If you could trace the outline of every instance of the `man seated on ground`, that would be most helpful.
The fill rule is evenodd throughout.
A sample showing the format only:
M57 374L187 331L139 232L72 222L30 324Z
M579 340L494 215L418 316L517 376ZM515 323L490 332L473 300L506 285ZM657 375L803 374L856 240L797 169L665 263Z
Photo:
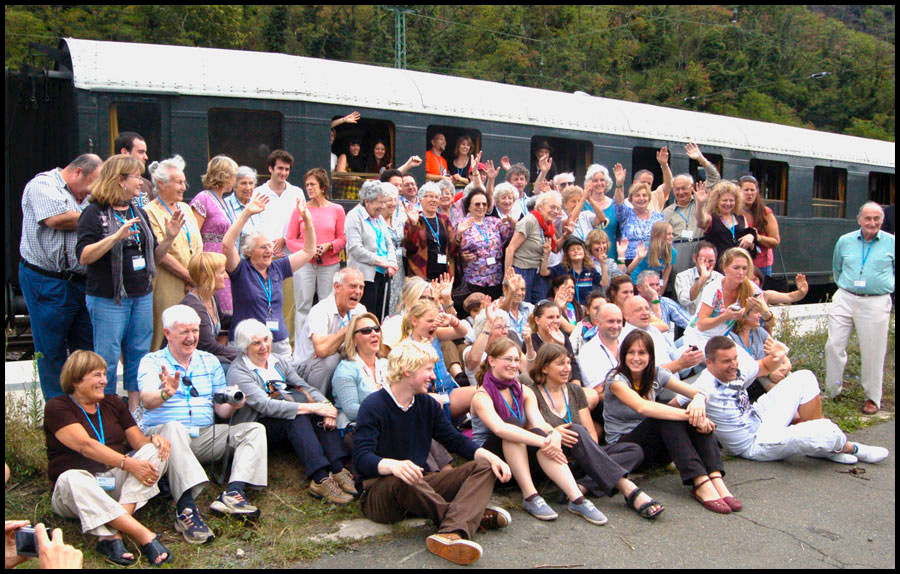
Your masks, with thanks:
M361 511L368 519L381 523L392 523L404 519L407 515L428 517L439 529L425 541L428 551L457 564L471 564L480 558L482 549L472 538L479 526L489 529L507 527L511 518L504 509L488 507L496 478L506 483L511 477L510 467L494 454L476 445L453 428L438 403L424 396L435 379L434 366L438 359L437 353L429 346L407 340L396 346L388 356L388 385L368 396L359 408L354 441L354 456ZM449 450L471 461L458 468L437 473L423 473L432 438Z
M583 387L596 389L602 399L605 390L604 383L609 372L618 366L619 336L623 328L624 320L621 310L615 304L607 303L601 307L599 319L597 335L582 347L578 355L578 361L584 378Z
M700 305L700 300L704 287L711 282L723 278L722 274L714 270L717 257L717 251L714 245L707 241L701 241L697 246L692 258L694 267L678 273L675 279L675 290L678 302L691 316L696 314Z
M654 341L655 355L660 366L679 376L683 380L691 376L695 372L694 368L702 362L703 358L702 350L689 347L677 349L673 343L651 323L652 315L649 302L639 295L627 299L624 304L625 308L624 316L626 323L619 337L620 343L633 329L639 329L648 333Z
M256 422L233 425L215 424L213 413L226 420L246 401L220 403L222 396L218 393L236 390L226 388L225 375L219 360L210 353L197 350L200 319L195 310L183 305L176 305L164 311L162 318L167 347L144 356L139 366L138 381L145 412L142 425L147 436L158 434L169 421L179 422L179 436L170 440L174 446L187 443L196 457L184 468L177 468L175 459L170 464L169 481L171 493L176 501L178 515L175 526L190 544L202 544L215 537L206 525L193 499L209 480L197 461L205 463L220 460L234 446L233 461L229 482L225 490L209 507L215 513L246 517L258 517L260 511L246 500L247 487L262 488L267 485L267 444L265 428Z
M765 461L781 460L797 454L826 459L845 464L855 464L859 461L877 464L890 454L886 448L851 442L837 425L822 415L822 401L818 382L812 372L806 370L792 373L757 401L754 405L750 405L746 389L756 377L766 375L779 368L785 357L784 348L779 344L771 347L772 353L758 361L738 350L736 343L727 337L715 336L708 341L705 349L707 368L693 385L707 395L706 416L716 425L715 436L727 453L752 460ZM683 406L687 401L678 396L678 403Z
M365 285L364 275L356 268L348 267L336 272L333 279L333 292L312 307L295 343L294 365L301 377L329 399L331 394L331 382L334 372L341 360L339 351L343 343L350 320L355 316L367 313L364 305L360 303Z
M668 331L665 332L668 338L679 346L681 345L680 338L683 331L688 325L692 318L678 303L662 294L662 287L659 274L655 270L648 269L641 272L637 277L636 286L639 295L651 303L651 313L668 326Z

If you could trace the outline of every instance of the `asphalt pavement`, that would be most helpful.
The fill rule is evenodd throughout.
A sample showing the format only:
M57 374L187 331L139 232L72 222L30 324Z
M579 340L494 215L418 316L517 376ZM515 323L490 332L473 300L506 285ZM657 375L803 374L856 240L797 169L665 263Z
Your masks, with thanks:
M865 474L847 474L852 467L800 456L776 463L760 463L737 459L726 459L726 483L744 505L743 511L724 516L709 512L693 499L674 471L634 481L667 508L656 521L647 521L625 508L622 497L593 499L596 505L610 520L605 526L595 526L567 512L554 495L546 498L560 516L555 522L540 522L521 510L518 490L495 495L495 500L511 511L512 523L507 529L478 534L475 539L484 549L483 557L469 568L855 568L895 568L895 420L851 434L851 440L887 447L892 454L882 463L857 465ZM423 529L366 542L355 548L313 562L315 568L438 568L459 567L427 552L424 538L436 530L430 524Z

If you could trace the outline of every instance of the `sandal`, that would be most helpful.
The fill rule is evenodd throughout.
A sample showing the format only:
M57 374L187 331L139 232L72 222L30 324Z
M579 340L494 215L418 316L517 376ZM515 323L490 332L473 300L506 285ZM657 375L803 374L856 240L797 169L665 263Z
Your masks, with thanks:
M725 496L720 499L728 505L732 512L738 512L742 510L743 506L741 501L737 498L733 496ZM722 476L714 477L710 476L710 480L715 480L717 479L722 480ZM724 480L723 483L724 486Z
M137 560L134 558L129 559L122 556L128 552L125 547L122 539L108 539L106 540L99 540L96 547L97 552L103 555L109 560L117 564L127 566L135 564Z
M172 554L159 540L158 536L149 543L142 546L141 550L147 557L151 565L158 567L172 560ZM166 559L159 562L155 562L163 553L167 554Z
M721 498L713 500L703 500L697 493L698 489L706 483L712 481L708 477L707 479L698 484L693 488L692 493L693 497L707 509L720 514L730 514L732 511L731 507Z
M639 514L642 518L650 520L657 518L665 509L657 500L651 498L650 501L642 505L638 508L634 506L635 502L640 494L643 492L641 488L635 488L625 499L626 506ZM651 507L655 505L660 507L656 511L652 511Z

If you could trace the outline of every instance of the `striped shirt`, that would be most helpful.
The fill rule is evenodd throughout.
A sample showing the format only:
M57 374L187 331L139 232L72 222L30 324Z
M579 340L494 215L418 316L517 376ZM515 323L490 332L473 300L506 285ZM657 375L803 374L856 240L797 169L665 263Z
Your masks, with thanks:
M44 223L46 219L73 211L80 213L87 205L87 199L80 203L68 188L59 168L36 175L26 186L22 196L22 230L20 246L20 252L24 261L48 271L71 271L81 274L86 274L86 268L79 263L75 250L78 235L75 230L59 230L51 228Z
M198 350L193 351L189 368L185 370L172 355L168 347L145 355L139 364L138 383L141 391L148 389L157 390L161 388L159 376L164 366L170 374L178 371L182 376L182 381L185 375L190 377L192 387L198 391L198 397L191 397L190 388L182 382L174 395L157 408L145 411L142 426L147 429L173 421L179 422L188 427L206 427L214 424L213 409L213 394L226 386L225 375L218 358L210 353Z

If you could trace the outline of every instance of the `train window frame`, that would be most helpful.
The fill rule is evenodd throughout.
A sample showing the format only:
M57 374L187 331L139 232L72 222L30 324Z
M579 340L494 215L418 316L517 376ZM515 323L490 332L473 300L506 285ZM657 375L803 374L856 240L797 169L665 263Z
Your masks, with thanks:
M653 185L651 191L653 191L663 184L663 172L655 156L663 146L658 147L636 146L632 148L631 174L631 182L626 184L626 194L628 186L634 183L636 174L640 171L645 170L650 171L653 175Z
M715 166L719 173L724 179L724 158L722 155L709 153L704 153L704 157ZM689 172L695 181L699 181L701 179L699 176L699 171L702 167L698 161L689 158ZM704 168L705 177L702 180L707 181L709 177Z
M443 133L447 141L447 145L442 156L447 162L448 170L456 157L449 157L454 154L457 141L464 135L468 136L472 139L474 148L469 155L477 155L482 148L482 135L480 130L468 127L461 127L435 124L427 126L425 142L426 153L431 150L431 139L435 133ZM432 174L426 174L426 179Z
M846 217L847 169L827 166L815 166L812 197L813 217L817 217L837 219L842 219ZM829 215L826 210L832 210L836 208L838 211L837 215Z
M383 139L388 146L394 170L406 161L398 163L396 152L395 124L391 121L378 118L361 117L355 124L341 124L333 128L335 132L335 139L330 146L330 153L336 154L335 170L330 170L331 186L328 191L330 199L353 201L358 200L358 192L364 181L379 177L379 173L360 172L358 176L341 176L335 177L338 158L347 152L347 147L351 138L356 137L360 139L361 153L370 154L376 142ZM337 115L332 117L331 121L345 117Z
M162 109L158 102L120 100L110 104L108 112L109 130L109 143L110 155L118 154L120 150L115 149L115 141L120 133L127 132L136 132L143 138L148 148L148 157L161 157L162 119ZM130 107L143 108L139 113L131 114L121 113ZM121 118L130 114L133 117Z
M529 164L530 174L534 174L529 183L533 183L539 171L537 164L536 147L540 142L547 142L553 150L551 156L556 174L572 172L576 182L583 182L588 168L593 162L594 143L588 140L536 134L531 138ZM571 162L568 157L574 157L574 167L569 169ZM564 149L565 155L560 154Z
M280 149L284 149L284 115L281 111L273 110L215 107L207 109L207 159L219 155L227 155L240 165L246 165L256 170L260 184L267 182L270 177L268 169L267 159L271 152ZM250 144L250 137L257 132L263 133L263 129L274 130L269 140ZM224 145L221 140L223 135L233 140ZM219 132L227 129L230 133ZM254 145L255 149L245 146Z
M895 198L895 173L871 171L869 174L868 183L867 196L869 201L875 201L884 207L894 204Z
M750 173L758 180L758 192L776 216L788 216L787 208L788 202L790 167L788 163L776 161L752 158L749 165Z

